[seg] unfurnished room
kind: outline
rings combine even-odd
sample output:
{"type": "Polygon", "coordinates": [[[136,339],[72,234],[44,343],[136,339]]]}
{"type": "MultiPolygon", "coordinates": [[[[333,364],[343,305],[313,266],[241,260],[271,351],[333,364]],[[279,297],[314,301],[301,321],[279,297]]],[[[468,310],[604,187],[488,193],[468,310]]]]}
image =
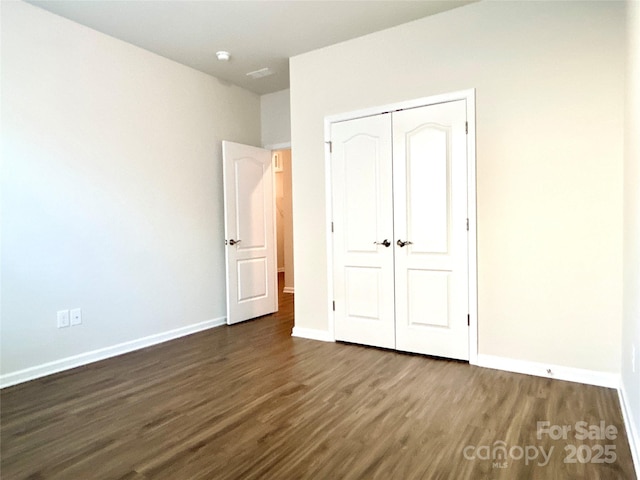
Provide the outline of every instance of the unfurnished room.
{"type": "Polygon", "coordinates": [[[566,479],[635,480],[640,473],[640,1],[486,0],[424,1],[0,0],[0,477],[4,480],[444,479],[461,480],[566,479]]]}

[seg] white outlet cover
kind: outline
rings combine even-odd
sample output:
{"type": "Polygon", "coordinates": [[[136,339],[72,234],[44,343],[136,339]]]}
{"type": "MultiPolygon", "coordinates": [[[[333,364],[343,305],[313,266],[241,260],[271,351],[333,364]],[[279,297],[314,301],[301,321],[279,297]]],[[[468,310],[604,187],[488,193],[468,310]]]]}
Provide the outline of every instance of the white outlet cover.
{"type": "Polygon", "coordinates": [[[82,315],[81,310],[80,308],[76,308],[71,310],[70,322],[71,326],[73,326],[82,324],[82,315]]]}

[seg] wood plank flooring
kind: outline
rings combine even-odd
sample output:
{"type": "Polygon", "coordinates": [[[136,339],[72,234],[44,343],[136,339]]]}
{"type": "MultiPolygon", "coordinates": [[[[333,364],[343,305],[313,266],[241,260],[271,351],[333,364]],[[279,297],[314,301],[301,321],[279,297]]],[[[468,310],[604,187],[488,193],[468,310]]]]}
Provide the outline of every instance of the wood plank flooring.
{"type": "Polygon", "coordinates": [[[632,480],[635,476],[615,390],[485,369],[462,363],[352,345],[326,343],[290,337],[293,320],[293,295],[280,295],[280,313],[230,327],[221,327],[132,353],[6,389],[0,393],[1,479],[119,479],[123,480],[166,479],[176,480],[207,479],[610,479],[632,480]],[[619,431],[615,440],[576,440],[574,426],[581,420],[590,425],[611,424],[619,431]],[[611,463],[564,463],[573,445],[581,453],[578,461],[598,450],[597,445],[614,445],[616,460],[611,463]],[[573,426],[567,440],[537,439],[538,421],[573,426]],[[500,441],[507,447],[506,459],[491,457],[500,441]],[[531,461],[517,456],[535,448],[539,457],[531,461]],[[554,447],[547,464],[542,465],[541,446],[547,454],[554,447]]]}

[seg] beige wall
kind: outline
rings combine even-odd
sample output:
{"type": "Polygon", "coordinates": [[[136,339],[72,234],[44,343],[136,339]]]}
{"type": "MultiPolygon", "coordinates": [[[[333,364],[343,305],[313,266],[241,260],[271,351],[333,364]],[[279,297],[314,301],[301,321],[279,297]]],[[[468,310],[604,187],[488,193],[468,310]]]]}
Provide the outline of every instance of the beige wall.
{"type": "Polygon", "coordinates": [[[225,285],[221,139],[260,145],[260,97],[245,90],[223,84],[216,79],[21,2],[2,2],[2,258],[1,374],[6,374],[50,362],[225,317],[225,285]],[[56,310],[82,307],[84,325],[57,330],[56,310]]]}
{"type": "Polygon", "coordinates": [[[277,267],[279,272],[284,271],[284,213],[283,209],[284,195],[283,172],[275,172],[275,186],[276,214],[277,260],[277,267]]]}
{"type": "Polygon", "coordinates": [[[635,430],[628,432],[628,436],[634,436],[635,440],[637,465],[640,469],[640,141],[639,137],[640,127],[640,4],[636,1],[627,2],[628,39],[626,117],[625,127],[624,204],[624,312],[622,330],[622,374],[623,388],[629,409],[630,421],[635,430]]]}
{"type": "Polygon", "coordinates": [[[624,82],[624,3],[617,2],[481,2],[296,57],[291,59],[294,236],[296,265],[296,328],[328,331],[327,250],[326,244],[323,127],[324,116],[416,98],[470,88],[477,88],[477,136],[479,353],[606,372],[620,372],[622,273],[622,170],[624,82]]]}
{"type": "Polygon", "coordinates": [[[282,172],[276,173],[276,197],[277,219],[277,239],[278,271],[284,271],[284,283],[283,287],[286,293],[293,293],[294,285],[293,248],[292,202],[291,179],[291,149],[275,150],[280,157],[282,164],[282,172]]]}
{"type": "Polygon", "coordinates": [[[284,288],[285,293],[294,293],[294,267],[293,234],[292,199],[291,162],[291,149],[279,150],[279,152],[282,156],[283,166],[282,180],[283,194],[282,204],[283,216],[283,266],[285,271],[284,288]]]}

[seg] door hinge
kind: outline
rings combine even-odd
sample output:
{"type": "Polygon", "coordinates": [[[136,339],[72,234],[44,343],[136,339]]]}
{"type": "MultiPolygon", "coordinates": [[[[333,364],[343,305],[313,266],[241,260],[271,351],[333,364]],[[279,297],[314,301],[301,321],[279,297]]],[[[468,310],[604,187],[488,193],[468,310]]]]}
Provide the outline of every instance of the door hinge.
{"type": "Polygon", "coordinates": [[[467,217],[466,222],[466,230],[469,231],[469,220],[467,217]]]}
{"type": "Polygon", "coordinates": [[[470,326],[470,314],[468,314],[468,321],[467,325],[470,326]]]}
{"type": "Polygon", "coordinates": [[[332,303],[333,309],[334,312],[336,309],[335,299],[332,303]]]}
{"type": "Polygon", "coordinates": [[[329,152],[332,153],[332,141],[328,141],[324,143],[328,144],[329,148],[329,152]]]}
{"type": "Polygon", "coordinates": [[[331,231],[333,234],[334,230],[334,224],[335,223],[331,222],[331,231]]]}
{"type": "Polygon", "coordinates": [[[468,122],[465,122],[465,133],[468,134],[468,122]]]}

